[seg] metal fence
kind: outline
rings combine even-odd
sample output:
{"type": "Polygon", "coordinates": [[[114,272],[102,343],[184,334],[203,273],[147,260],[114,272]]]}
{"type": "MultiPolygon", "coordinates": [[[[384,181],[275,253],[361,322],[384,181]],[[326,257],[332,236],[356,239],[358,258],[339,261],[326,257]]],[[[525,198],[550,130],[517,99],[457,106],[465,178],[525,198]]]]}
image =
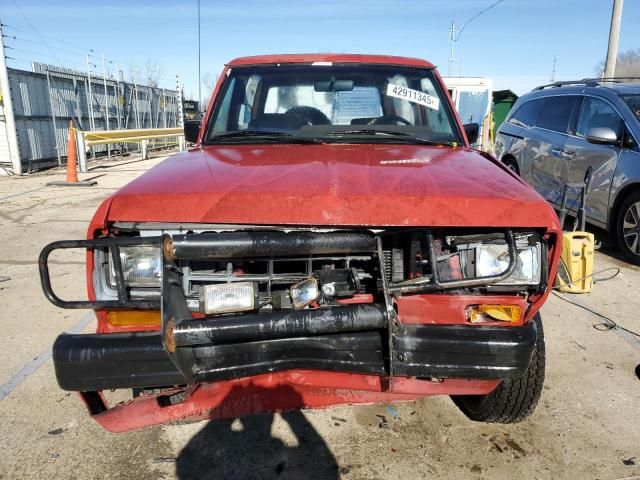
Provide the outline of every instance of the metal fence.
{"type": "MultiPolygon", "coordinates": [[[[178,91],[125,82],[120,74],[118,79],[95,76],[86,73],[34,62],[32,71],[7,68],[7,74],[15,127],[15,133],[2,124],[6,115],[0,115],[0,145],[8,142],[8,135],[16,135],[22,172],[62,164],[66,156],[69,120],[73,119],[80,130],[104,130],[179,127],[178,91]]],[[[0,169],[11,170],[11,159],[3,154],[0,158],[0,169]]],[[[108,146],[95,146],[94,153],[106,152],[108,146]]]]}

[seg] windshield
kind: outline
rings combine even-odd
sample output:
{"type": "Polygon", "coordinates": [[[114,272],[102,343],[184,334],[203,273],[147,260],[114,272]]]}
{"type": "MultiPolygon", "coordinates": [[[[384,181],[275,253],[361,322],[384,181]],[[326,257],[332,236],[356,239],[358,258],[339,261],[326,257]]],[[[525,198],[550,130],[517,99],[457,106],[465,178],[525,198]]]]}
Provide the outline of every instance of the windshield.
{"type": "Polygon", "coordinates": [[[206,144],[235,143],[294,142],[300,140],[364,142],[382,142],[461,143],[460,134],[453,119],[448,99],[435,78],[433,70],[392,66],[354,65],[294,65],[276,66],[265,66],[238,68],[231,70],[215,103],[205,139],[206,144]]]}
{"type": "Polygon", "coordinates": [[[636,117],[636,119],[640,121],[640,94],[635,94],[631,95],[621,95],[622,98],[629,107],[636,117]]]}

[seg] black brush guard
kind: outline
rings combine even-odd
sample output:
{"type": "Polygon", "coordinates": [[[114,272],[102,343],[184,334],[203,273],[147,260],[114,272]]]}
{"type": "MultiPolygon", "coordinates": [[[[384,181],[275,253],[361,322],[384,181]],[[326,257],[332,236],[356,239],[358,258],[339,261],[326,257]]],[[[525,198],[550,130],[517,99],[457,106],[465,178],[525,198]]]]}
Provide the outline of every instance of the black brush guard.
{"type": "MultiPolygon", "coordinates": [[[[367,232],[316,233],[312,232],[232,232],[215,234],[182,235],[147,238],[102,238],[94,240],[53,242],[42,251],[39,264],[43,288],[48,299],[62,308],[145,309],[162,309],[162,329],[160,333],[135,333],[60,335],[54,344],[53,357],[59,385],[65,390],[92,391],[115,388],[149,388],[237,378],[263,373],[293,369],[308,369],[427,378],[473,378],[496,379],[521,377],[528,367],[536,338],[535,324],[531,323],[522,327],[484,327],[449,325],[407,325],[399,323],[390,300],[393,287],[384,283],[384,301],[380,303],[267,313],[193,318],[187,305],[176,261],[180,259],[273,257],[277,256],[340,253],[361,253],[380,255],[381,239],[367,232]],[[107,248],[116,268],[117,301],[65,301],[56,296],[51,287],[47,262],[51,252],[61,248],[107,248]],[[130,299],[121,271],[119,248],[131,245],[156,245],[163,250],[162,301],[130,299]]],[[[515,239],[510,231],[505,234],[511,260],[503,274],[481,279],[487,284],[501,280],[515,269],[515,239]]],[[[431,284],[436,289],[457,288],[454,281],[439,282],[436,272],[431,284]]]]}

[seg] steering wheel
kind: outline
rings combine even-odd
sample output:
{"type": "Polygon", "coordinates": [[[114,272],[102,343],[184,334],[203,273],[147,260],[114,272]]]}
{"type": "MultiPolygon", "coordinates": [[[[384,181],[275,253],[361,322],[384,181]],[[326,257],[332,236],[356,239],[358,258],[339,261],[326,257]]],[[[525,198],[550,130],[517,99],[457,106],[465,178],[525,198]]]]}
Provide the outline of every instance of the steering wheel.
{"type": "Polygon", "coordinates": [[[316,108],[308,106],[296,106],[286,111],[284,115],[292,115],[300,118],[305,121],[305,123],[312,125],[331,125],[331,121],[323,112],[316,108]]]}
{"type": "Polygon", "coordinates": [[[368,122],[369,125],[391,125],[400,123],[409,126],[413,124],[401,116],[391,114],[387,114],[389,115],[384,115],[380,117],[375,118],[368,122]]]}

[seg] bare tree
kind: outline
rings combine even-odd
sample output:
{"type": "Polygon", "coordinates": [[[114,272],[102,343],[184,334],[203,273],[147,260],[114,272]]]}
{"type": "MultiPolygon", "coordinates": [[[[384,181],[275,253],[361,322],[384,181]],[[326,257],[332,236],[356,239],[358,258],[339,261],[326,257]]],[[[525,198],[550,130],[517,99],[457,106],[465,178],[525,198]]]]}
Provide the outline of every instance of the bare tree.
{"type": "MultiPolygon", "coordinates": [[[[630,49],[618,55],[616,62],[615,75],[617,77],[635,77],[640,78],[640,49],[630,49]]],[[[601,61],[595,68],[595,72],[598,77],[602,76],[605,62],[601,61]]]]}
{"type": "Polygon", "coordinates": [[[147,85],[154,88],[158,88],[160,79],[162,76],[162,65],[158,61],[151,58],[148,58],[144,66],[144,71],[146,78],[147,85]]]}
{"type": "Polygon", "coordinates": [[[218,74],[205,73],[202,78],[202,83],[204,94],[202,101],[203,105],[199,106],[202,111],[207,108],[212,94],[218,80],[218,74]]]}

